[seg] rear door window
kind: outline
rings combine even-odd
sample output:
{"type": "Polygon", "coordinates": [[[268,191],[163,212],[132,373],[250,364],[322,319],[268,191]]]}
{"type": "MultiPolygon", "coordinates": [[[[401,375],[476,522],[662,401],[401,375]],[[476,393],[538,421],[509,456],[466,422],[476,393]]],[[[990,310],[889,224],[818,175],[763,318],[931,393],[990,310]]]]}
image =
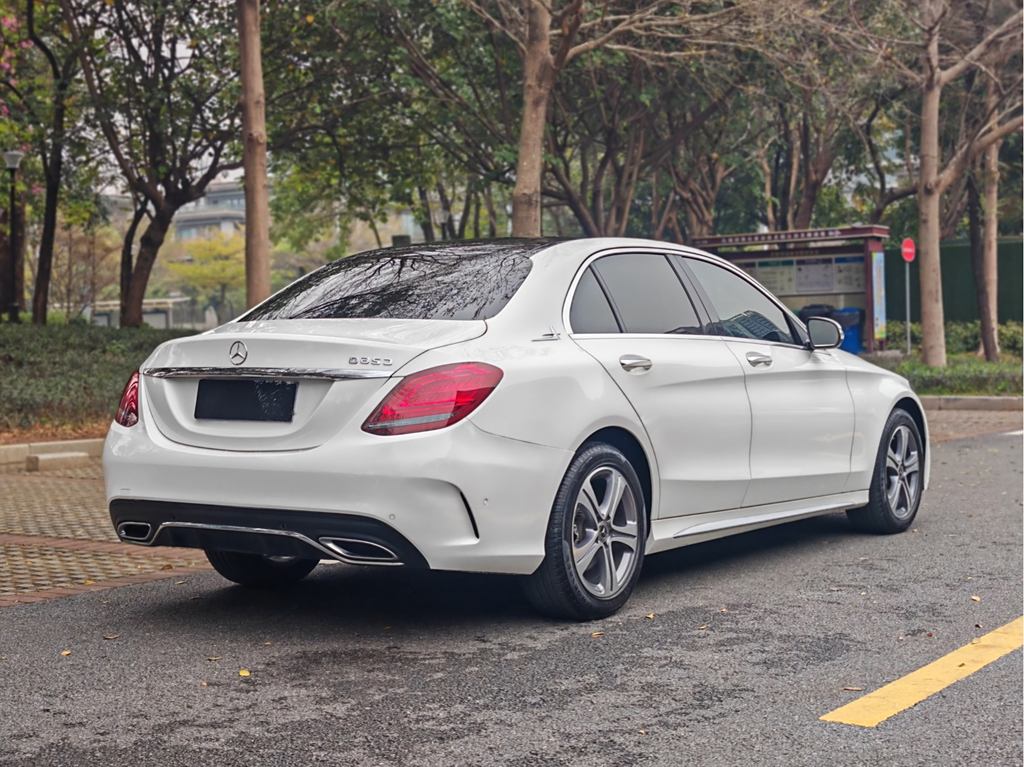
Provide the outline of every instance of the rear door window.
{"type": "Polygon", "coordinates": [[[582,276],[575,291],[570,309],[570,324],[574,333],[617,333],[621,330],[602,287],[598,282],[591,268],[588,268],[582,276]]]}
{"type": "Polygon", "coordinates": [[[660,254],[624,254],[603,257],[594,262],[593,267],[607,291],[625,333],[662,334],[703,334],[704,330],[695,308],[682,283],[665,256],[660,254]]]}
{"type": "Polygon", "coordinates": [[[506,240],[487,242],[427,245],[376,251],[341,259],[324,266],[292,284],[242,317],[241,321],[298,319],[361,318],[479,320],[492,318],[505,306],[523,283],[532,266],[530,255],[550,245],[551,240],[506,240]]]}

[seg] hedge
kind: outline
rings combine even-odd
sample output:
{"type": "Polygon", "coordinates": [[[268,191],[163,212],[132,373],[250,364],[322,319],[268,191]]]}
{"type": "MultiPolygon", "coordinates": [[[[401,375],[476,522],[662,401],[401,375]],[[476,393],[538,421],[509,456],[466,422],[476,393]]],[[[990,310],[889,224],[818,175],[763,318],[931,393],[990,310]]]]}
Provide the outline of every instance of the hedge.
{"type": "Polygon", "coordinates": [[[172,330],[107,328],[76,324],[43,326],[0,324],[0,430],[28,429],[35,426],[88,424],[112,418],[127,378],[158,344],[187,334],[191,331],[172,330]]]}
{"type": "MultiPolygon", "coordinates": [[[[948,322],[945,326],[947,353],[953,354],[977,351],[980,345],[980,321],[971,322],[948,322]]],[[[1022,353],[1022,324],[1018,322],[1009,322],[999,325],[999,343],[1002,351],[1019,357],[1022,353]]],[[[899,349],[905,345],[905,324],[901,321],[888,321],[887,326],[888,347],[899,349]]],[[[920,348],[922,340],[920,323],[911,323],[911,338],[913,347],[920,348]]]]}

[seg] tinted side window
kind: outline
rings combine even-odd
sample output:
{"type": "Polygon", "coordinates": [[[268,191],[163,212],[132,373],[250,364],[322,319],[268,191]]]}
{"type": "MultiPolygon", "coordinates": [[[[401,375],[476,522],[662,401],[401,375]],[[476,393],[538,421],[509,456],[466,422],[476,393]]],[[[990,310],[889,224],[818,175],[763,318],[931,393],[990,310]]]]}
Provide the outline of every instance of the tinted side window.
{"type": "Polygon", "coordinates": [[[590,268],[588,268],[579,281],[570,308],[570,323],[574,333],[619,333],[620,329],[606,297],[590,268]]]}
{"type": "Polygon", "coordinates": [[[600,258],[593,265],[606,287],[623,326],[623,331],[630,333],[650,333],[703,334],[703,329],[693,305],[677,275],[665,256],[654,254],[625,254],[600,258]]]}
{"type": "Polygon", "coordinates": [[[769,341],[795,343],[785,313],[756,287],[726,269],[707,262],[695,259],[685,259],[687,263],[706,293],[719,317],[716,328],[720,335],[769,341]]]}

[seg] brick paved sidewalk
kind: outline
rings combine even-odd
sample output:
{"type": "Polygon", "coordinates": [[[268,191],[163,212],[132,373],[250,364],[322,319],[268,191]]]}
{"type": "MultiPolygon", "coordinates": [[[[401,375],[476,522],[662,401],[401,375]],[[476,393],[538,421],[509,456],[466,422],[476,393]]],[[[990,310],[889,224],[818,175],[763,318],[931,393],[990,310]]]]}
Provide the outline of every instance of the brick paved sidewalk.
{"type": "MultiPolygon", "coordinates": [[[[168,577],[174,577],[208,567],[203,552],[187,549],[147,548],[118,543],[106,509],[100,462],[96,461],[86,468],[30,474],[19,468],[0,468],[0,607],[66,596],[72,594],[168,577]]],[[[937,442],[966,437],[1022,430],[1022,412],[963,411],[945,410],[928,413],[932,439],[937,442]]]]}
{"type": "Polygon", "coordinates": [[[86,468],[30,474],[19,468],[0,469],[0,607],[61,597],[83,592],[181,575],[207,566],[204,554],[196,550],[161,548],[151,549],[119,543],[110,523],[105,504],[101,465],[98,459],[86,468]]]}
{"type": "Polygon", "coordinates": [[[1024,413],[1016,411],[937,410],[926,413],[932,442],[941,442],[961,438],[1021,431],[1024,426],[1024,413]]]}

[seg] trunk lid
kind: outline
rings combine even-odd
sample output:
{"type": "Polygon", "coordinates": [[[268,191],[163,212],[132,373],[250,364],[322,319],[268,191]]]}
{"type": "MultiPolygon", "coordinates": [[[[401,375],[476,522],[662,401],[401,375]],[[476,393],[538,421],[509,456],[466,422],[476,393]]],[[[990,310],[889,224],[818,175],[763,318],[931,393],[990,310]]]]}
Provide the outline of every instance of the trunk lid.
{"type": "Polygon", "coordinates": [[[327,319],[319,320],[286,320],[231,323],[200,335],[173,341],[158,348],[143,366],[143,394],[157,430],[173,442],[197,447],[245,451],[299,450],[315,447],[334,435],[358,413],[376,404],[388,379],[405,364],[426,350],[478,338],[487,330],[484,321],[373,319],[327,319]],[[217,417],[196,418],[196,405],[201,381],[274,381],[294,388],[294,410],[290,420],[229,420],[217,417]]]}

